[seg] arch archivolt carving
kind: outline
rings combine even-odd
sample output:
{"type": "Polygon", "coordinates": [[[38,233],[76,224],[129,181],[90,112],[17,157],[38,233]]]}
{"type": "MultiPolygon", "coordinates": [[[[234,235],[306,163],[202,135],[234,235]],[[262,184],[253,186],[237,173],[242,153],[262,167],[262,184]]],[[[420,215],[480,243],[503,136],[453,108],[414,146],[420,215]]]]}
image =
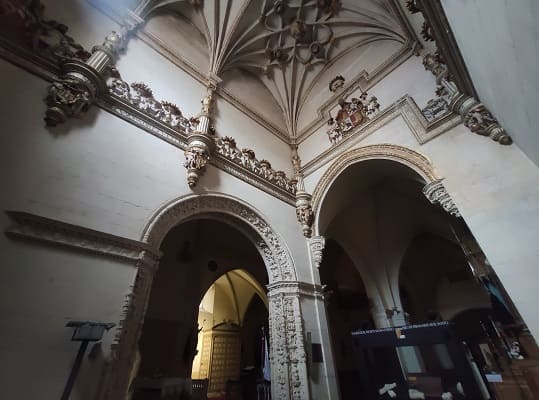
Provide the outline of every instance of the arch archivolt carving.
{"type": "Polygon", "coordinates": [[[318,231],[318,219],[322,202],[332,184],[343,171],[349,166],[363,161],[379,159],[395,161],[408,167],[415,171],[427,184],[440,180],[429,158],[421,153],[406,147],[392,144],[375,144],[354,149],[343,154],[337,158],[323,175],[316,187],[313,193],[312,202],[313,211],[316,219],[315,226],[315,235],[321,234],[318,231]]]}
{"type": "MultiPolygon", "coordinates": [[[[300,309],[299,290],[290,290],[298,284],[292,258],[285,243],[281,238],[258,212],[238,199],[220,194],[205,194],[203,195],[192,195],[177,199],[160,209],[151,219],[142,236],[142,241],[148,244],[157,253],[162,242],[171,229],[180,224],[193,219],[208,218],[219,220],[233,226],[242,232],[257,248],[265,263],[270,284],[268,296],[270,308],[271,358],[272,390],[274,398],[299,400],[308,398],[308,387],[303,322],[300,309]]],[[[143,253],[137,266],[137,275],[133,290],[126,305],[126,311],[117,340],[115,358],[112,362],[106,380],[106,389],[102,398],[111,400],[125,397],[149,298],[154,275],[160,260],[143,253]]]]}

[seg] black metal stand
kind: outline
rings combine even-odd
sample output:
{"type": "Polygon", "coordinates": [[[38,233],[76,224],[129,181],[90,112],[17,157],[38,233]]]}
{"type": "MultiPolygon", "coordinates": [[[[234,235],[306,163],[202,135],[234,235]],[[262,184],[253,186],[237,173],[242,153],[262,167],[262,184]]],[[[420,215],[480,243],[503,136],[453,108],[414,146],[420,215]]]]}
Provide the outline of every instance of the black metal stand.
{"type": "Polygon", "coordinates": [[[61,400],[68,400],[72,390],[75,381],[81,366],[83,358],[85,354],[89,341],[87,340],[81,341],[81,342],[75,361],[73,365],[67,382],[62,395],[61,400]]]}

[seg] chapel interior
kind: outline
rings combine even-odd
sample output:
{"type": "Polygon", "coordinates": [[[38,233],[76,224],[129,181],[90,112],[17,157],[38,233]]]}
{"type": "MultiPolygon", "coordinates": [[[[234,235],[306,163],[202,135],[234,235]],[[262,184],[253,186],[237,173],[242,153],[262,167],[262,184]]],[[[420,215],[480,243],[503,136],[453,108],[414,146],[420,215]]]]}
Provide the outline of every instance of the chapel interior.
{"type": "Polygon", "coordinates": [[[371,400],[396,399],[539,400],[539,249],[539,74],[539,5],[532,0],[123,0],[0,0],[0,78],[7,96],[2,96],[0,234],[0,398],[31,400],[371,400]]]}

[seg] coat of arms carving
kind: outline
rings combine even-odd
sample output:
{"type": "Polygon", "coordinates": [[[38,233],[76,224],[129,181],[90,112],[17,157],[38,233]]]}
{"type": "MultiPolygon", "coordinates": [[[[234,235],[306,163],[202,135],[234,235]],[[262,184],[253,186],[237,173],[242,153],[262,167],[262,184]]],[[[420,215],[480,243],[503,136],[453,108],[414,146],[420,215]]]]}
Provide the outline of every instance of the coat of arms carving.
{"type": "Polygon", "coordinates": [[[343,98],[339,100],[340,109],[335,117],[330,117],[327,123],[327,134],[332,144],[336,144],[342,140],[352,129],[365,123],[380,111],[380,106],[375,96],[370,96],[364,91],[359,98],[353,97],[348,101],[343,98]]]}

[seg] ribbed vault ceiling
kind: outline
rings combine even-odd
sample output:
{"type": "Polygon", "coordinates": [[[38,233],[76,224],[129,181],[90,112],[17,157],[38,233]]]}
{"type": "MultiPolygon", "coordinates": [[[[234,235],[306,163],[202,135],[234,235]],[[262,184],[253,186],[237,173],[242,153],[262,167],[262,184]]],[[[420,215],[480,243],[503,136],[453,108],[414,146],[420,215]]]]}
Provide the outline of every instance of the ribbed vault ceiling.
{"type": "MultiPolygon", "coordinates": [[[[348,71],[347,80],[351,82],[361,74],[368,74],[386,65],[402,47],[411,47],[413,41],[395,0],[216,0],[212,1],[194,0],[152,0],[139,5],[139,12],[148,20],[162,18],[152,25],[152,31],[163,43],[167,43],[203,76],[219,77],[227,89],[234,92],[234,80],[240,72],[244,79],[252,80],[263,87],[253,89],[252,95],[271,94],[266,100],[275,102],[279,111],[271,115],[260,101],[243,101],[251,111],[260,115],[286,134],[291,143],[316,116],[313,111],[320,107],[332,94],[328,89],[329,82],[340,72],[348,71]],[[305,111],[313,115],[302,116],[305,111]]],[[[232,93],[237,97],[248,97],[249,93],[232,93]]]]}

